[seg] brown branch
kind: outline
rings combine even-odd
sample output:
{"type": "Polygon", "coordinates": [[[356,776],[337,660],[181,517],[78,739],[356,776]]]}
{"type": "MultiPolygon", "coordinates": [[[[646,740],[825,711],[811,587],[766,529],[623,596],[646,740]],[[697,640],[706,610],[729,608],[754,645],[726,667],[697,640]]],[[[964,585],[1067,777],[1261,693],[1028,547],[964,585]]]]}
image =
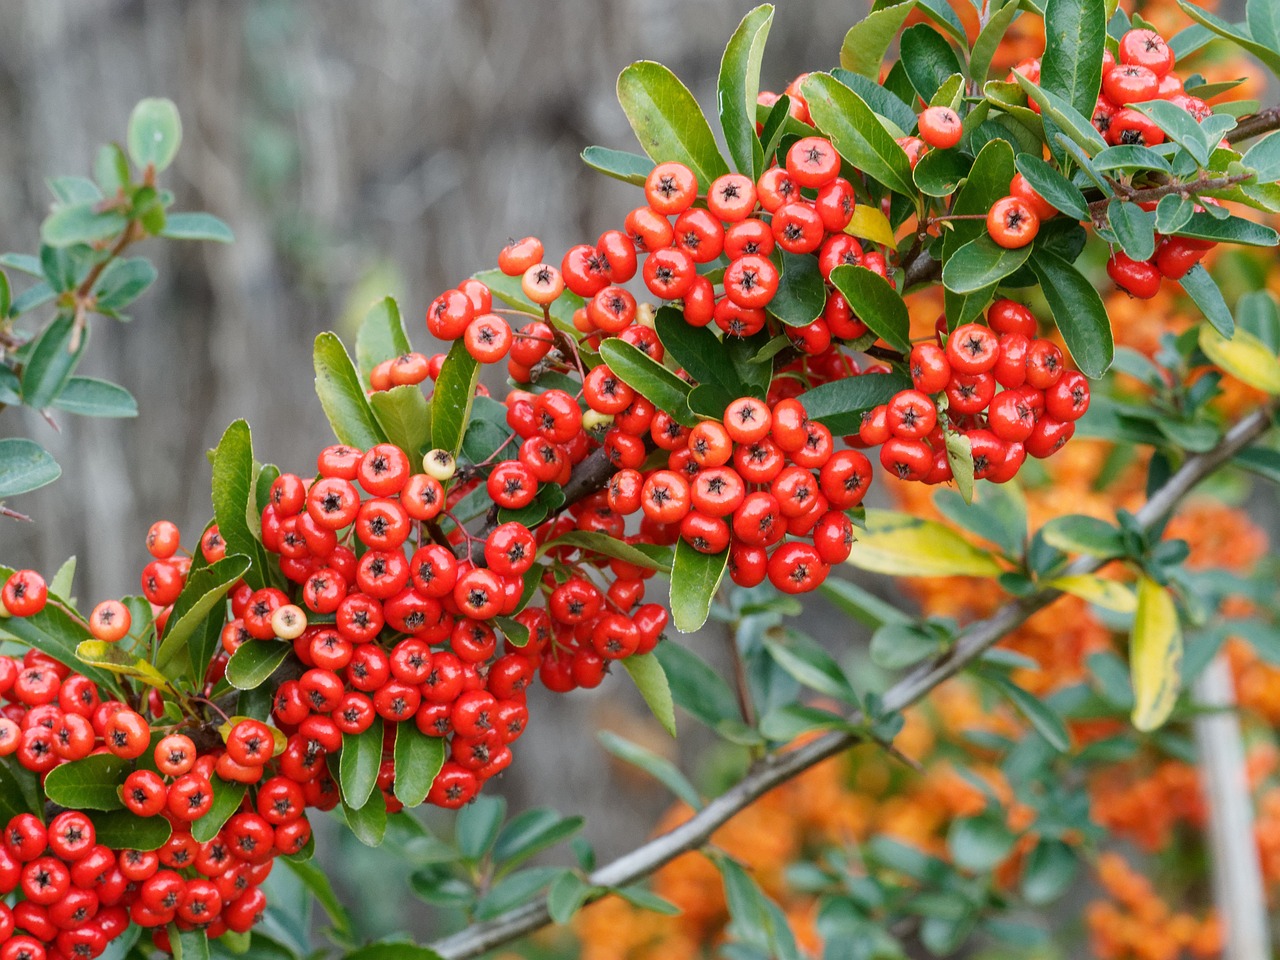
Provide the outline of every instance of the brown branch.
{"type": "MultiPolygon", "coordinates": [[[[764,794],[865,739],[856,733],[832,732],[795,748],[766,756],[741,782],[711,801],[690,819],[595,871],[586,879],[590,885],[605,888],[621,887],[643,879],[679,855],[703,846],[717,829],[764,794]]],[[[1059,590],[1043,589],[1031,595],[1011,601],[990,616],[967,626],[945,654],[919,667],[890,687],[883,697],[884,710],[895,713],[913,705],[1039,611],[1061,596],[1059,590]]],[[[1271,428],[1278,401],[1272,401],[1236,423],[1212,451],[1191,456],[1134,516],[1143,531],[1156,531],[1173,508],[1200,482],[1271,428]]],[[[552,923],[545,897],[430,944],[446,960],[468,960],[552,923]]],[[[1068,567],[1069,573],[1091,573],[1102,567],[1103,560],[1084,558],[1068,567]]],[[[862,723],[862,716],[853,716],[853,722],[862,723]]]]}
{"type": "Polygon", "coordinates": [[[1250,139],[1259,135],[1280,129],[1280,106],[1273,106],[1241,119],[1233,129],[1226,134],[1225,138],[1229,143],[1234,144],[1250,139]]]}
{"type": "MultiPolygon", "coordinates": [[[[1120,183],[1113,183],[1118,198],[1128,202],[1139,203],[1157,201],[1166,196],[1180,195],[1188,198],[1198,193],[1214,190],[1221,190],[1252,179],[1252,173],[1218,177],[1201,177],[1193,181],[1176,181],[1155,186],[1136,189],[1120,183]]],[[[1090,212],[1096,221],[1103,213],[1112,198],[1103,198],[1089,203],[1090,212]]]]}

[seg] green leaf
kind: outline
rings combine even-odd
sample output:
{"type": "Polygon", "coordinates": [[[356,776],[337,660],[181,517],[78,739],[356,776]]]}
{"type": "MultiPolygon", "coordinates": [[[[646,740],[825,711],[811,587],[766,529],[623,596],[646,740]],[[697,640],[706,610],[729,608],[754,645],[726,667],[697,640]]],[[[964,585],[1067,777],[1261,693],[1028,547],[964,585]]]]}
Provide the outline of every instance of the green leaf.
{"type": "Polygon", "coordinates": [[[1108,220],[1124,252],[1134,260],[1144,261],[1149,259],[1155,254],[1155,213],[1144,210],[1136,204],[1114,198],[1107,204],[1108,220]]]}
{"type": "Polygon", "coordinates": [[[1195,201],[1188,197],[1170,195],[1162,198],[1157,205],[1155,230],[1165,235],[1171,235],[1179,231],[1186,226],[1194,212],[1195,201]]]}
{"type": "Polygon", "coordinates": [[[561,925],[567,924],[577,912],[598,890],[583,880],[573,871],[565,870],[551,886],[548,893],[548,912],[555,923],[561,925]]]}
{"type": "Polygon", "coordinates": [[[674,627],[681,632],[690,633],[700,629],[709,614],[711,602],[721,583],[727,566],[728,550],[712,555],[698,552],[682,538],[676,546],[671,579],[670,605],[674,627]]]}
{"type": "Polygon", "coordinates": [[[1011,853],[1016,839],[1006,825],[1002,814],[995,812],[985,812],[975,817],[961,818],[953,821],[948,832],[947,841],[953,860],[960,868],[977,873],[983,873],[993,870],[1011,853]]]}
{"type": "Polygon", "coordinates": [[[837,68],[831,72],[837,80],[854,91],[878,116],[887,120],[896,128],[904,133],[913,129],[917,122],[916,113],[891,91],[879,83],[859,74],[837,68]]]}
{"type": "Polygon", "coordinates": [[[492,849],[500,832],[506,809],[505,799],[482,795],[474,802],[463,809],[456,819],[455,842],[464,859],[471,861],[479,861],[492,849]]]}
{"type": "Polygon", "coordinates": [[[675,161],[682,163],[694,173],[702,193],[715,178],[730,172],[717,147],[714,136],[694,97],[672,72],[663,65],[649,61],[640,61],[627,66],[620,75],[617,84],[618,99],[644,151],[656,162],[675,161]]]}
{"type": "Polygon", "coordinates": [[[990,553],[973,546],[950,528],[940,523],[896,512],[869,508],[866,512],[866,529],[860,532],[847,563],[861,569],[897,576],[968,576],[997,577],[1003,570],[990,553]]]}
{"type": "Polygon", "coordinates": [[[373,368],[382,362],[413,352],[397,303],[394,298],[387,296],[377,301],[369,308],[360,324],[357,334],[355,347],[357,364],[365,387],[370,386],[370,376],[373,368]]]}
{"type": "Polygon", "coordinates": [[[649,357],[636,347],[617,338],[609,338],[600,345],[600,356],[614,374],[660,409],[669,413],[677,422],[687,426],[694,426],[698,421],[689,410],[687,401],[692,386],[649,357]]]}
{"type": "Polygon", "coordinates": [[[723,678],[704,661],[691,651],[674,641],[665,641],[658,644],[653,654],[663,666],[674,700],[679,706],[712,730],[723,720],[738,719],[740,714],[736,697],[723,678]]]}
{"type": "Polygon", "coordinates": [[[155,850],[164,845],[172,833],[172,829],[168,821],[162,816],[144,818],[122,809],[105,812],[90,812],[89,816],[94,825],[98,843],[117,849],[131,849],[143,851],[155,850]]]}
{"type": "Polygon", "coordinates": [[[898,3],[875,10],[859,20],[846,33],[840,51],[840,63],[843,68],[875,81],[879,80],[881,64],[889,47],[915,6],[914,0],[898,3]]]}
{"type": "MultiPolygon", "coordinates": [[[[335,435],[339,442],[364,450],[383,442],[387,442],[387,438],[377,421],[365,395],[358,372],[344,346],[334,333],[324,332],[317,336],[313,354],[316,392],[335,435]]],[[[463,344],[460,340],[455,343],[455,348],[463,344]]]]}
{"type": "Polygon", "coordinates": [[[284,858],[284,864],[298,879],[321,906],[332,923],[334,932],[340,940],[350,941],[354,938],[352,918],[337,896],[326,872],[314,864],[284,858]]]}
{"type": "Polygon", "coordinates": [[[286,659],[292,648],[290,644],[272,640],[264,641],[254,640],[243,643],[229,659],[226,671],[226,680],[235,688],[241,690],[252,690],[263,684],[286,659]]]}
{"type": "Polygon", "coordinates": [[[242,554],[229,555],[209,566],[192,571],[170,615],[156,659],[162,670],[170,667],[180,652],[188,653],[189,666],[194,670],[202,670],[207,665],[190,658],[186,643],[196,632],[197,628],[225,599],[228,592],[246,574],[251,560],[242,554]]]}
{"type": "Polygon", "coordinates": [[[1135,144],[1117,144],[1102,151],[1093,158],[1094,169],[1100,172],[1122,171],[1130,173],[1140,171],[1155,170],[1166,173],[1172,173],[1172,168],[1168,161],[1155,150],[1135,144]]]}
{"type": "Polygon", "coordinates": [[[1020,884],[1022,896],[1033,905],[1045,905],[1059,898],[1070,888],[1078,872],[1079,858],[1072,847],[1060,840],[1043,837],[1030,852],[1023,867],[1020,884]]]}
{"type": "Polygon", "coordinates": [[[868,328],[892,347],[904,353],[910,352],[909,314],[901,295],[881,276],[862,266],[840,265],[831,272],[830,281],[844,297],[852,311],[868,328]]]}
{"type": "Polygon", "coordinates": [[[549,551],[557,547],[575,547],[591,553],[614,558],[648,569],[670,572],[672,563],[672,549],[650,545],[632,545],[604,533],[574,530],[562,535],[544,546],[543,551],[549,551]]]}
{"type": "Polygon", "coordinates": [[[1009,1],[993,13],[979,32],[970,55],[969,74],[980,87],[986,82],[990,73],[991,63],[1008,28],[1021,11],[1021,3],[1009,1]]]}
{"type": "Polygon", "coordinates": [[[504,869],[510,869],[538,853],[562,842],[580,831],[586,822],[582,816],[565,817],[553,809],[540,807],[524,811],[505,824],[499,833],[493,849],[493,860],[504,869]]]}
{"type": "Polygon", "coordinates": [[[953,48],[941,34],[927,24],[917,24],[904,31],[900,40],[900,51],[901,61],[918,96],[926,103],[931,102],[938,90],[950,76],[962,73],[961,66],[953,48]]]}
{"type": "Polygon", "coordinates": [[[769,711],[760,721],[759,728],[762,735],[775,742],[786,743],[813,731],[826,730],[833,730],[851,731],[855,729],[847,720],[839,715],[823,709],[796,704],[783,704],[769,711]]]}
{"type": "Polygon", "coordinates": [[[229,818],[238,810],[247,790],[247,784],[224,780],[216,774],[209,778],[213,788],[214,801],[208,812],[191,824],[191,836],[200,843],[206,843],[217,835],[229,818]]]}
{"type": "Polygon", "coordinates": [[[380,846],[386,831],[387,819],[386,803],[380,792],[374,791],[362,807],[354,808],[344,799],[342,805],[343,815],[354,836],[365,846],[374,847],[380,846]]]}
{"type": "Polygon", "coordinates": [[[921,192],[931,197],[945,197],[951,195],[970,172],[973,160],[954,148],[947,150],[929,150],[917,163],[913,173],[913,180],[921,192]]]}
{"type": "Polygon", "coordinates": [[[1252,334],[1239,328],[1229,340],[1220,332],[1208,326],[1200,326],[1197,342],[1201,349],[1214,364],[1240,381],[1272,395],[1280,395],[1280,361],[1273,350],[1252,334]]]}
{"type": "Polygon", "coordinates": [[[394,754],[396,775],[394,785],[394,795],[407,807],[416,807],[424,801],[445,759],[445,744],[441,738],[429,737],[421,733],[412,722],[397,724],[394,754]]]}
{"type": "Polygon", "coordinates": [[[545,866],[528,868],[511,874],[498,881],[477,903],[474,914],[477,920],[488,920],[523,904],[561,875],[563,868],[545,866]]]}
{"type": "Polygon", "coordinates": [[[1221,337],[1230,338],[1236,333],[1234,321],[1216,281],[1201,264],[1196,264],[1178,281],[1180,285],[1201,311],[1221,337]]]}
{"type": "Polygon", "coordinates": [[[15,758],[0,758],[0,819],[7,823],[15,816],[24,813],[33,813],[43,818],[44,799],[34,773],[23,768],[15,758]]]}
{"type": "Polygon", "coordinates": [[[137,404],[134,397],[123,387],[105,380],[88,377],[71,377],[53,402],[54,408],[78,415],[114,418],[129,418],[138,416],[137,404]]]}
{"type": "Polygon", "coordinates": [[[130,762],[109,753],[102,753],[59,765],[49,772],[44,783],[45,793],[52,802],[69,809],[117,810],[123,806],[117,791],[132,767],[130,762]]]}
{"type": "Polygon", "coordinates": [[[1243,155],[1242,162],[1245,166],[1256,171],[1257,179],[1260,183],[1273,182],[1280,179],[1280,132],[1273,132],[1254,143],[1243,155]]]}
{"type": "Polygon", "coordinates": [[[885,373],[871,373],[834,380],[810,389],[798,397],[809,418],[824,423],[835,435],[855,434],[860,427],[862,413],[888,401],[897,393],[911,387],[907,375],[897,372],[885,373]]]}
{"type": "Polygon", "coordinates": [[[887,624],[906,624],[912,622],[911,618],[896,607],[854,583],[829,577],[819,588],[820,592],[840,610],[857,621],[875,629],[887,624]]]}
{"type": "Polygon", "coordinates": [[[1130,668],[1135,700],[1131,718],[1135,728],[1143,732],[1155,730],[1167,720],[1176,702],[1180,686],[1180,664],[1183,650],[1182,633],[1176,608],[1170,592],[1145,575],[1139,578],[1137,587],[1138,603],[1131,635],[1130,668]]]}
{"type": "Polygon", "coordinates": [[[627,763],[647,773],[659,782],[686,804],[696,810],[701,808],[702,802],[696,790],[680,770],[670,761],[644,748],[609,731],[602,731],[597,734],[598,740],[606,751],[627,763]]]}
{"type": "Polygon", "coordinates": [[[57,206],[41,225],[41,241],[52,247],[66,247],[78,244],[91,244],[117,235],[129,224],[126,217],[115,211],[98,212],[96,200],[57,206]]]}
{"type": "Polygon", "coordinates": [[[166,212],[165,225],[159,235],[168,239],[212,241],[222,243],[230,243],[234,241],[234,235],[230,228],[219,218],[206,212],[166,212]]]}
{"type": "Polygon", "coordinates": [[[910,196],[915,192],[909,163],[905,153],[892,136],[879,122],[870,108],[857,94],[829,74],[813,73],[805,79],[802,85],[815,126],[828,136],[842,157],[876,181],[896,192],[910,196]]]}
{"type": "Polygon", "coordinates": [[[244,577],[255,590],[268,586],[266,552],[258,538],[259,525],[258,514],[253,498],[255,474],[251,432],[248,423],[242,419],[233,422],[224,433],[214,451],[212,463],[212,503],[215,519],[229,555],[239,554],[250,557],[251,563],[244,577]]]}
{"type": "Polygon", "coordinates": [[[898,670],[912,666],[940,652],[939,638],[917,624],[905,622],[891,622],[882,626],[872,635],[869,652],[872,662],[885,670],[898,670]]]}
{"type": "Polygon", "coordinates": [[[656,164],[647,157],[623,151],[597,146],[588,146],[581,153],[581,158],[587,166],[610,177],[638,186],[644,186],[648,176],[656,164]]]}
{"type": "Polygon", "coordinates": [[[1211,148],[1198,122],[1184,109],[1172,103],[1161,100],[1133,104],[1133,108],[1149,118],[1174,142],[1183,147],[1200,166],[1208,165],[1211,148]]]}
{"type": "Polygon", "coordinates": [[[997,284],[1020,268],[1031,256],[1032,246],[1028,244],[1016,249],[1007,249],[996,243],[986,234],[966,244],[955,251],[943,266],[942,280],[945,287],[955,293],[966,294],[975,293],[997,284]]]}
{"type": "Polygon", "coordinates": [[[785,644],[773,639],[765,639],[764,644],[772,659],[786,672],[800,683],[820,693],[848,703],[856,704],[859,700],[847,677],[832,657],[820,646],[797,635],[791,635],[785,644]]]}
{"type": "Polygon", "coordinates": [[[456,457],[460,449],[470,418],[481,367],[467,350],[463,339],[458,339],[450,349],[436,383],[431,403],[431,441],[436,448],[443,449],[456,457]]]}
{"type": "Polygon", "coordinates": [[[1050,91],[1043,89],[1015,71],[1014,75],[1017,82],[1032,100],[1040,106],[1042,116],[1057,125],[1068,139],[1077,145],[1090,157],[1106,149],[1107,143],[1092,125],[1088,115],[1083,114],[1070,102],[1050,91]]]}
{"type": "Polygon", "coordinates": [[[826,288],[820,273],[816,258],[810,255],[801,255],[780,251],[782,266],[778,289],[768,306],[768,312],[789,326],[804,326],[821,316],[826,300],[826,288]]]}
{"type": "Polygon", "coordinates": [[[61,469],[53,457],[38,444],[26,438],[0,438],[0,499],[32,491],[55,481],[61,474],[61,469]]]}
{"type": "Polygon", "coordinates": [[[749,395],[763,399],[772,370],[766,365],[741,362],[746,347],[751,341],[721,340],[706,327],[693,327],[686,322],[679,310],[664,306],[658,311],[655,321],[655,329],[668,355],[702,385],[712,385],[726,395],[726,401],[749,395]],[[765,367],[762,375],[759,371],[760,367],[765,367]],[[726,363],[726,353],[730,362],[726,363]]]}
{"type": "Polygon", "coordinates": [[[673,699],[666,675],[659,660],[651,654],[626,657],[622,663],[656,719],[672,737],[676,737],[676,729],[673,699]]]}
{"type": "Polygon", "coordinates": [[[354,807],[363,807],[373,794],[382,758],[383,738],[383,722],[380,716],[375,718],[371,726],[361,734],[344,734],[339,759],[339,781],[345,801],[354,807]]]}
{"type": "Polygon", "coordinates": [[[798,960],[798,952],[786,916],[768,898],[748,873],[728,856],[714,856],[714,861],[721,872],[728,909],[731,920],[728,931],[734,939],[741,941],[758,954],[779,960],[798,960]]]}
{"type": "Polygon", "coordinates": [[[1041,285],[1043,293],[1070,353],[1080,370],[1087,376],[1095,379],[1101,377],[1109,367],[1115,353],[1109,319],[1101,296],[1094,285],[1071,264],[1050,251],[1041,249],[1029,263],[1041,285]]]}
{"type": "Polygon", "coordinates": [[[374,393],[369,398],[369,402],[376,420],[389,440],[408,454],[411,462],[417,463],[423,454],[432,447],[431,414],[427,401],[418,385],[405,384],[374,393]]]}
{"type": "Polygon", "coordinates": [[[1040,83],[1044,90],[1055,95],[1073,107],[1081,115],[1088,117],[1093,113],[1102,82],[1102,60],[1105,47],[1107,17],[1104,0],[1047,0],[1045,8],[1046,47],[1042,58],[1040,83]]]}
{"type": "Polygon", "coordinates": [[[1067,553],[1080,553],[1101,558],[1122,557],[1126,552],[1122,533],[1115,525],[1091,516],[1071,514],[1053,518],[1040,529],[1039,535],[1047,544],[1067,553]]]}
{"type": "Polygon", "coordinates": [[[1056,750],[1064,752],[1070,748],[1070,736],[1062,719],[1045,701],[1027,691],[1007,677],[996,675],[987,675],[987,680],[998,688],[1013,704],[1043,738],[1056,750]]]}
{"type": "Polygon", "coordinates": [[[133,162],[140,168],[151,166],[158,172],[162,171],[172,163],[180,144],[182,133],[178,110],[171,100],[159,98],[142,99],[133,109],[128,125],[127,134],[127,147],[133,162]]]}
{"type": "Polygon", "coordinates": [[[1198,5],[1184,0],[1178,0],[1178,5],[1189,18],[1220,36],[1230,40],[1247,52],[1252,54],[1260,60],[1274,73],[1280,73],[1280,53],[1262,43],[1198,5]]]}
{"type": "Polygon", "coordinates": [[[1280,234],[1271,228],[1237,216],[1230,216],[1221,220],[1208,213],[1194,213],[1185,227],[1179,231],[1179,235],[1216,242],[1232,243],[1249,246],[1271,247],[1280,243],[1280,234]]]}
{"type": "Polygon", "coordinates": [[[34,409],[48,409],[65,387],[83,354],[89,338],[87,325],[81,329],[78,344],[72,349],[75,324],[72,314],[60,313],[41,333],[32,346],[26,361],[22,380],[23,402],[34,409]]]}
{"type": "Polygon", "coordinates": [[[764,170],[763,148],[756,134],[755,123],[761,61],[765,44],[772,22],[774,10],[771,4],[763,4],[748,12],[728,42],[721,61],[718,80],[718,99],[720,123],[728,149],[738,171],[756,180],[764,170]]]}

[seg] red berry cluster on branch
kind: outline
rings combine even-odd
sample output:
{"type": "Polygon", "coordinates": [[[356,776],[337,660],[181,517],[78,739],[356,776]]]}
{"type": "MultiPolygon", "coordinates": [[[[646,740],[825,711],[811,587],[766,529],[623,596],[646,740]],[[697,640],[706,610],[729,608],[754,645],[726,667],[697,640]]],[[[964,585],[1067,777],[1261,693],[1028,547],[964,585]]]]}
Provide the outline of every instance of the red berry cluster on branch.
{"type": "Polygon", "coordinates": [[[901,479],[936,484],[954,479],[946,445],[947,432],[967,439],[975,478],[1000,483],[1013,479],[1028,455],[1043,459],[1060,449],[1074,433],[1074,424],[1088,409],[1090,393],[1087,380],[1080,372],[1067,370],[1061,350],[1052,342],[1036,338],[1036,319],[1022,304],[998,299],[987,312],[988,326],[970,322],[949,333],[940,321],[936,342],[917,343],[908,358],[914,389],[901,391],[885,405],[876,407],[864,421],[857,439],[867,446],[881,445],[881,465],[901,479]]]}
{"type": "MultiPolygon", "coordinates": [[[[0,756],[10,756],[43,781],[58,766],[105,753],[138,765],[119,789],[123,806],[138,817],[160,817],[170,824],[169,836],[156,850],[116,849],[98,841],[93,821],[83,812],[52,807],[47,824],[30,812],[13,816],[0,839],[0,896],[12,898],[12,906],[0,901],[0,956],[6,960],[71,960],[96,957],[132,923],[156,930],[156,944],[167,949],[166,925],[175,922],[180,929],[204,928],[215,937],[227,930],[248,931],[261,916],[267,900],[260,888],[276,856],[299,852],[311,838],[303,805],[326,803],[296,781],[279,775],[268,778],[257,790],[256,803],[231,816],[213,838],[201,843],[192,836],[192,825],[213,806],[213,774],[225,779],[257,783],[274,752],[275,738],[266,724],[246,719],[228,726],[226,745],[203,735],[204,750],[185,734],[155,729],[141,713],[119,700],[102,699],[97,683],[34,649],[19,662],[0,656],[0,756]]],[[[5,586],[24,585],[31,595],[46,593],[43,581],[34,571],[18,571],[5,586]]],[[[32,616],[44,607],[9,603],[4,604],[12,615],[32,616]]]]}

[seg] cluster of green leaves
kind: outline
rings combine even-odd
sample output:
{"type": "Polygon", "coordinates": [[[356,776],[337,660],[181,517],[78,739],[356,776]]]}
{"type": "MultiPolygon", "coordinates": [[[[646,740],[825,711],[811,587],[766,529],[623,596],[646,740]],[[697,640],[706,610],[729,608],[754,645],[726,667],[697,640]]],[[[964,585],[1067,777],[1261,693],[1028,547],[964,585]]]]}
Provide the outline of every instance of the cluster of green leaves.
{"type": "MultiPolygon", "coordinates": [[[[127,322],[124,310],[154,282],[157,271],[146,257],[124,257],[125,248],[148,237],[228,242],[233,238],[227,226],[211,214],[173,211],[174,194],[158,186],[155,178],[174,161],[182,135],[177,109],[169,100],[147,99],[136,105],[129,122],[125,149],[113,143],[99,148],[91,177],[62,176],[47,182],[55,201],[41,228],[41,244],[37,254],[9,253],[0,257],[0,407],[22,405],[40,412],[51,423],[56,412],[99,417],[136,417],[136,401],[124,387],[102,379],[75,375],[88,344],[91,314],[127,322]],[[31,280],[19,293],[12,290],[9,270],[31,280]],[[37,310],[51,305],[54,316],[39,322],[37,310]]],[[[55,480],[62,471],[52,456],[35,441],[20,437],[0,438],[0,500],[39,488],[55,480]]]]}

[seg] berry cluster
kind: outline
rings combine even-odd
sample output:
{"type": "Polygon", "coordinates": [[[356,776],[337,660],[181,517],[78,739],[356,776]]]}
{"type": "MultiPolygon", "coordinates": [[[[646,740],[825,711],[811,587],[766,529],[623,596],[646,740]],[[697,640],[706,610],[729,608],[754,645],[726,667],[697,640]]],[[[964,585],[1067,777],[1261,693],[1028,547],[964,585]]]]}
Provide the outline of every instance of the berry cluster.
{"type": "MultiPolygon", "coordinates": [[[[1165,134],[1154,121],[1131,105],[1161,99],[1181,108],[1199,123],[1213,114],[1206,101],[1185,92],[1182,80],[1173,71],[1176,56],[1166,40],[1152,29],[1132,29],[1120,39],[1118,60],[1109,50],[1104,54],[1102,89],[1092,116],[1092,124],[1110,145],[1157,146],[1165,141],[1165,134]]],[[[1136,298],[1148,299],[1158,294],[1163,279],[1180,280],[1215,244],[1181,236],[1159,237],[1155,254],[1146,261],[1135,260],[1118,250],[1107,261],[1107,273],[1117,286],[1136,298]]],[[[1014,69],[1033,81],[1039,82],[1040,60],[1034,59],[1020,62],[1014,69]]],[[[1155,210],[1155,201],[1139,203],[1146,210],[1155,210]]],[[[1216,202],[1209,198],[1201,198],[1201,204],[1216,202]]],[[[1032,101],[1029,106],[1038,111],[1038,105],[1032,101]]]]}
{"type": "Polygon", "coordinates": [[[1074,433],[1074,423],[1088,410],[1090,394],[1087,379],[1080,372],[1067,370],[1059,347],[1036,336],[1036,319],[1026,307],[1009,300],[997,300],[987,312],[987,325],[968,323],[947,334],[945,323],[939,320],[937,341],[916,344],[909,357],[913,389],[900,391],[886,404],[877,407],[865,418],[857,438],[867,446],[879,445],[882,466],[901,479],[936,484],[954,479],[945,443],[948,432],[966,438],[971,453],[975,478],[1003,484],[1015,476],[1028,455],[1043,459],[1060,449],[1074,433]]]}
{"type": "Polygon", "coordinates": [[[604,499],[609,511],[619,518],[642,512],[641,535],[651,542],[671,544],[679,537],[701,553],[720,553],[728,548],[730,576],[741,586],[756,586],[766,578],[784,593],[812,591],[826,578],[830,565],[847,559],[853,540],[853,525],[844,511],[860,504],[871,481],[870,462],[857,450],[836,451],[831,433],[823,424],[808,420],[801,402],[792,398],[781,399],[772,406],[749,396],[732,402],[721,421],[704,420],[690,430],[659,414],[620,419],[615,428],[634,438],[645,430],[658,448],[667,452],[667,463],[644,471],[643,444],[637,444],[637,455],[610,477],[604,499]]]}
{"type": "MultiPolygon", "coordinates": [[[[245,719],[228,728],[226,743],[201,752],[192,738],[174,731],[164,735],[123,701],[102,699],[95,682],[34,649],[19,662],[0,656],[0,752],[42,778],[59,765],[106,752],[138,765],[119,789],[124,808],[141,817],[162,817],[171,825],[168,839],[155,850],[114,849],[98,841],[93,821],[83,812],[68,810],[53,814],[47,824],[31,812],[13,816],[0,839],[0,895],[10,899],[0,903],[0,956],[7,960],[69,960],[96,957],[132,923],[156,930],[156,945],[167,949],[166,924],[176,923],[180,929],[205,928],[213,938],[227,930],[248,931],[261,916],[267,901],[259,886],[270,872],[274,856],[299,852],[311,838],[303,804],[325,802],[305,794],[301,784],[280,775],[267,779],[211,840],[201,843],[190,834],[193,823],[211,810],[214,777],[256,783],[274,752],[274,737],[265,724],[245,719]]],[[[19,571],[6,583],[5,608],[13,615],[35,615],[43,606],[8,602],[13,591],[46,592],[42,579],[32,571],[19,571]]]]}

